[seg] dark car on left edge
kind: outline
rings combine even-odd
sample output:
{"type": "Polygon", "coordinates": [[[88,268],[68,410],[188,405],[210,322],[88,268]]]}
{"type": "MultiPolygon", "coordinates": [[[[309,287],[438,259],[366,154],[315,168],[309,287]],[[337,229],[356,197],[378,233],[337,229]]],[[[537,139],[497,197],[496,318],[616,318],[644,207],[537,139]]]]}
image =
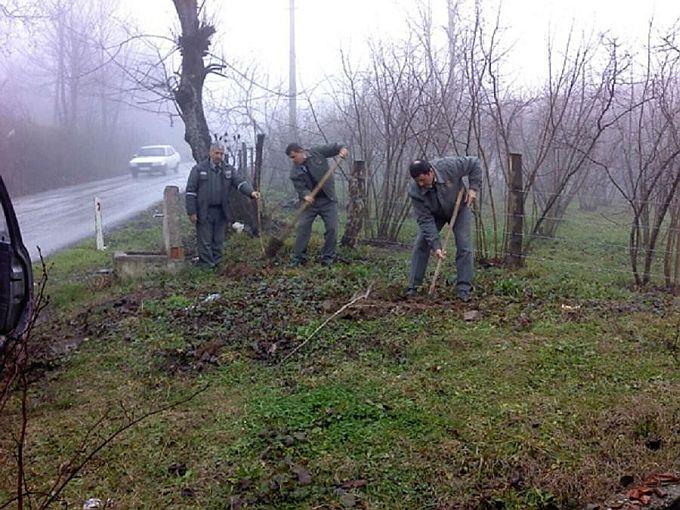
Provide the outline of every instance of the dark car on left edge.
{"type": "Polygon", "coordinates": [[[0,177],[0,201],[2,206],[0,212],[0,350],[12,334],[19,334],[26,325],[30,311],[33,295],[33,280],[30,256],[23,242],[19,226],[11,200],[1,176],[0,177]]]}

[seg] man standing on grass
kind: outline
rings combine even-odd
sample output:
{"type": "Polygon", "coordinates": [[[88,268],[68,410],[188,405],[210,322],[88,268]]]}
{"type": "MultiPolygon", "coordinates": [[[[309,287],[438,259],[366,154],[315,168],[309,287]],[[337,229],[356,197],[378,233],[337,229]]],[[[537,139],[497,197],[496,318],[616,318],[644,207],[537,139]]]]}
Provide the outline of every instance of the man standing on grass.
{"type": "Polygon", "coordinates": [[[325,227],[324,242],[321,254],[321,263],[327,266],[332,264],[336,256],[338,221],[337,201],[333,176],[326,181],[317,195],[313,199],[310,194],[329,169],[327,158],[338,156],[344,159],[348,154],[348,149],[343,144],[332,144],[317,146],[305,151],[298,143],[290,143],[286,148],[285,153],[291,160],[293,164],[290,173],[290,178],[301,201],[309,204],[307,208],[302,214],[298,224],[291,265],[295,266],[304,265],[307,261],[307,247],[311,236],[312,224],[317,216],[321,216],[325,227]]]}
{"type": "Polygon", "coordinates": [[[189,174],[186,190],[186,210],[192,222],[196,225],[197,241],[199,260],[198,265],[208,268],[214,268],[221,262],[224,241],[226,220],[228,216],[228,192],[230,185],[245,195],[258,200],[260,195],[243,177],[239,175],[234,167],[224,162],[225,146],[220,142],[214,142],[210,148],[209,159],[194,166],[189,174]]]}
{"type": "Polygon", "coordinates": [[[443,157],[430,162],[425,159],[414,160],[408,168],[413,181],[408,190],[418,226],[418,231],[412,255],[410,275],[406,296],[411,297],[417,295],[417,289],[422,284],[431,250],[438,259],[444,259],[446,255],[442,247],[439,233],[443,226],[451,219],[459,190],[465,188],[462,178],[468,176],[469,187],[461,204],[453,226],[456,244],[457,292],[458,299],[469,301],[474,273],[474,262],[471,231],[472,227],[473,215],[471,210],[482,183],[482,172],[478,158],[467,157],[443,157]]]}

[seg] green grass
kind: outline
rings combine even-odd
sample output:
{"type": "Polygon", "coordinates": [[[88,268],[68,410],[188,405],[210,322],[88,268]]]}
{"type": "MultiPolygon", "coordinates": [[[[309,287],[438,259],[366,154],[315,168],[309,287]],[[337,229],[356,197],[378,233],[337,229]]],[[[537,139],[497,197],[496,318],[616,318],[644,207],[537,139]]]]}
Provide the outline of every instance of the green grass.
{"type": "MultiPolygon", "coordinates": [[[[592,271],[603,262],[600,250],[574,250],[563,243],[538,242],[526,268],[512,272],[496,267],[478,269],[475,301],[465,305],[455,302],[453,289],[441,283],[438,299],[405,303],[398,298],[408,272],[408,252],[364,248],[342,253],[350,261],[327,269],[313,263],[305,268],[269,267],[258,258],[259,241],[233,235],[227,242],[227,264],[216,274],[188,268],[176,277],[158,277],[122,286],[93,274],[97,268],[110,266],[110,254],[95,253],[88,244],[55,255],[50,275],[51,315],[36,336],[42,342],[58,342],[66,338],[87,338],[76,351],[62,357],[32,386],[28,449],[32,483],[43,489],[101,416],[105,417],[87,443],[116,429],[129,418],[176,401],[206,386],[193,400],[139,423],[97,456],[64,492],[65,502],[78,507],[86,497],[112,498],[119,508],[283,508],[493,508],[520,509],[578,508],[585,503],[603,500],[616,491],[622,474],[633,474],[638,480],[651,472],[677,469],[680,363],[678,302],[665,293],[633,293],[623,257],[605,266],[622,272],[592,271]],[[374,294],[324,327],[291,359],[280,366],[280,359],[372,281],[374,294]],[[481,318],[465,323],[462,312],[478,309],[481,318]],[[661,438],[661,448],[654,450],[644,444],[661,438]]],[[[111,249],[150,249],[160,237],[160,226],[144,218],[109,237],[111,249]]],[[[626,234],[592,224],[590,228],[559,231],[587,247],[605,236],[613,242],[626,234]]],[[[0,498],[11,495],[13,469],[3,461],[0,498]]],[[[16,408],[9,408],[0,426],[7,432],[17,425],[16,408]]],[[[309,249],[319,250],[318,235],[309,249]]],[[[290,241],[281,256],[289,256],[290,241]]]]}

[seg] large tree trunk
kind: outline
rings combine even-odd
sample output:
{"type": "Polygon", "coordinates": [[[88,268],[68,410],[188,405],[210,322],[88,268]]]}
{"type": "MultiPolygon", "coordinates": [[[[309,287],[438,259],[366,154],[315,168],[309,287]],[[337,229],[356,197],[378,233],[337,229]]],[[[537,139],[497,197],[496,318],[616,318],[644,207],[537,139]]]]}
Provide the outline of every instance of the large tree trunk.
{"type": "Polygon", "coordinates": [[[209,155],[210,135],[202,104],[202,92],[205,79],[208,71],[205,65],[204,59],[211,43],[210,39],[215,32],[215,28],[209,24],[199,21],[199,12],[197,0],[173,0],[181,25],[182,32],[177,41],[182,57],[182,64],[179,82],[176,88],[172,91],[185,127],[185,139],[191,149],[196,163],[206,159],[209,155]]]}
{"type": "MultiPolygon", "coordinates": [[[[200,11],[197,0],[173,0],[181,24],[182,32],[177,41],[182,57],[182,64],[179,83],[176,88],[172,91],[185,127],[185,139],[192,151],[193,157],[197,163],[208,158],[211,139],[202,103],[202,93],[205,79],[210,70],[205,64],[204,60],[211,44],[210,38],[216,33],[215,27],[199,19],[200,11]]],[[[229,221],[241,221],[250,227],[251,232],[257,232],[254,208],[250,199],[231,189],[229,195],[229,221]]]]}

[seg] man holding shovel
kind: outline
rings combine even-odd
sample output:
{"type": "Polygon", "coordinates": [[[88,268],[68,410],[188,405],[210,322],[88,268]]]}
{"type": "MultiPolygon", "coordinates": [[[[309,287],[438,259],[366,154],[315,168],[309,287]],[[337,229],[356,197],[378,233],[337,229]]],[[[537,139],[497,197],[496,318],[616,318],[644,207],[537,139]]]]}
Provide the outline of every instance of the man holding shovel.
{"type": "Polygon", "coordinates": [[[291,160],[293,165],[290,172],[290,178],[302,203],[306,203],[306,208],[301,211],[297,228],[293,257],[291,262],[293,266],[304,265],[307,261],[307,248],[311,235],[312,224],[317,216],[321,216],[325,227],[324,242],[321,254],[321,264],[326,265],[331,265],[336,257],[336,251],[338,224],[338,214],[334,180],[332,176],[325,181],[316,196],[312,196],[312,192],[322,179],[329,169],[327,158],[338,156],[344,159],[348,154],[348,150],[344,144],[332,144],[316,146],[306,150],[296,143],[291,143],[286,148],[285,153],[291,160]]]}
{"type": "Polygon", "coordinates": [[[473,216],[471,210],[482,183],[482,172],[478,158],[467,157],[447,157],[436,159],[431,162],[424,159],[414,160],[409,167],[409,172],[414,181],[408,190],[418,226],[418,231],[412,256],[410,275],[406,296],[413,297],[422,283],[431,250],[438,259],[443,260],[446,255],[440,239],[439,232],[445,224],[452,222],[456,242],[457,294],[459,299],[467,302],[470,298],[474,269],[472,238],[471,232],[473,216]],[[462,180],[467,175],[470,188],[466,188],[462,180]]]}

